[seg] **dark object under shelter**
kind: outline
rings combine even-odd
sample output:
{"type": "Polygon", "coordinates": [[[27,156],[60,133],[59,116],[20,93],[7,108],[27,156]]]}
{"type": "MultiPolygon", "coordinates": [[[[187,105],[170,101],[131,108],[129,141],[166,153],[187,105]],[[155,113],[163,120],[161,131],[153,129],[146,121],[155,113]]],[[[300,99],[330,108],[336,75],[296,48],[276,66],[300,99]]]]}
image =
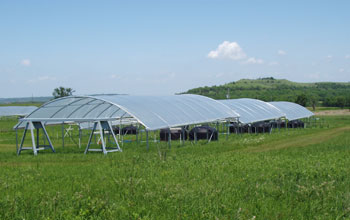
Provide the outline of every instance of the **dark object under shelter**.
{"type": "Polygon", "coordinates": [[[179,140],[180,138],[186,140],[188,136],[188,132],[185,129],[181,128],[172,128],[170,129],[161,129],[160,132],[160,141],[168,141],[169,137],[169,132],[170,130],[171,140],[179,140]],[[184,135],[184,139],[183,137],[184,135]]]}
{"type": "Polygon", "coordinates": [[[288,125],[288,128],[304,128],[304,122],[300,120],[291,120],[293,121],[289,121],[287,125],[288,125]]]}
{"type": "Polygon", "coordinates": [[[252,129],[252,133],[269,133],[273,130],[272,129],[271,123],[267,122],[259,122],[255,123],[251,125],[252,129]]]}
{"type": "Polygon", "coordinates": [[[218,140],[218,133],[216,129],[212,127],[208,126],[199,126],[191,129],[189,133],[189,140],[198,140],[202,139],[207,140],[214,140],[214,141],[218,140]]]}
{"type": "MultiPolygon", "coordinates": [[[[134,135],[138,134],[138,130],[136,126],[134,126],[130,125],[132,126],[127,126],[122,128],[121,130],[121,134],[124,135],[134,135]]],[[[117,126],[113,127],[113,130],[115,134],[119,134],[120,130],[121,129],[117,126]]]]}

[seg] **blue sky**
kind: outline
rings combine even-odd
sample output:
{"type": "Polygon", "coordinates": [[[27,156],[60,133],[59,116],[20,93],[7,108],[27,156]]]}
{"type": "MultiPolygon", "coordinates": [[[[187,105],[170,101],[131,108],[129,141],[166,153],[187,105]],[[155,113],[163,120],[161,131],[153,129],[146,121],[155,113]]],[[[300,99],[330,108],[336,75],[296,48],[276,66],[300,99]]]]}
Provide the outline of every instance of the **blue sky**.
{"type": "Polygon", "coordinates": [[[194,87],[216,85],[238,80],[242,78],[275,77],[301,82],[331,81],[346,82],[350,81],[350,1],[184,1],[10,1],[2,0],[0,4],[0,97],[46,96],[51,95],[54,88],[60,86],[70,87],[76,90],[76,94],[117,93],[155,95],[182,92],[194,87]]]}

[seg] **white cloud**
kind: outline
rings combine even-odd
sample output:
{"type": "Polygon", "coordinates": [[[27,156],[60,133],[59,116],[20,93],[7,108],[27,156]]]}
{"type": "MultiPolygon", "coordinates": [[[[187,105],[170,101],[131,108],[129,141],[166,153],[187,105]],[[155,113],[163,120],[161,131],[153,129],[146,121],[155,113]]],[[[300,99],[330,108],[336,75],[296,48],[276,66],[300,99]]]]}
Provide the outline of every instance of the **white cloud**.
{"type": "Polygon", "coordinates": [[[276,52],[280,55],[286,55],[287,53],[283,50],[279,50],[276,52]]]}
{"type": "Polygon", "coordinates": [[[279,63],[275,61],[271,61],[271,63],[270,61],[268,65],[270,66],[274,66],[279,65],[279,63]]]}
{"type": "Polygon", "coordinates": [[[111,79],[115,79],[119,78],[118,75],[114,74],[113,73],[110,77],[111,79]]]}
{"type": "Polygon", "coordinates": [[[350,59],[350,55],[349,54],[345,56],[345,59],[350,59]]]}
{"type": "Polygon", "coordinates": [[[214,59],[219,58],[237,60],[241,60],[247,57],[243,50],[238,44],[239,43],[235,42],[224,41],[223,43],[219,45],[217,49],[209,52],[208,57],[214,59]]]}
{"type": "Polygon", "coordinates": [[[328,55],[327,57],[328,59],[332,59],[334,57],[332,55],[328,55]]]}
{"type": "Polygon", "coordinates": [[[34,79],[31,79],[26,82],[30,83],[35,83],[45,81],[55,81],[56,79],[56,77],[46,76],[40,76],[34,79]]]}
{"type": "Polygon", "coordinates": [[[242,63],[247,64],[262,64],[265,62],[261,59],[257,59],[253,57],[249,58],[245,61],[242,63]]]}
{"type": "Polygon", "coordinates": [[[31,61],[28,59],[23,59],[20,64],[23,66],[30,66],[31,65],[31,61]]]}
{"type": "Polygon", "coordinates": [[[341,73],[345,71],[345,69],[344,68],[340,68],[339,71],[341,73]]]}

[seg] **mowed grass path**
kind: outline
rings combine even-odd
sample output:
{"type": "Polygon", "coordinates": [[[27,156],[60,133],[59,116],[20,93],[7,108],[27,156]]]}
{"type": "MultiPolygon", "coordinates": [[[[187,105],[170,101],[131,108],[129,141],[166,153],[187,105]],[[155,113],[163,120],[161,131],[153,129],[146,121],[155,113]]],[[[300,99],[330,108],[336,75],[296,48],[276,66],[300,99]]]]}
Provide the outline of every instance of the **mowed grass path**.
{"type": "Polygon", "coordinates": [[[83,150],[73,145],[63,148],[56,144],[57,153],[41,152],[36,158],[28,152],[18,157],[15,154],[14,133],[1,133],[0,145],[0,219],[253,219],[350,219],[350,117],[326,117],[330,124],[330,128],[298,129],[278,132],[268,135],[231,135],[227,141],[223,136],[219,142],[192,144],[188,142],[183,148],[178,142],[173,142],[170,150],[165,143],[158,144],[152,143],[150,151],[146,151],[144,145],[124,144],[123,153],[113,153],[106,156],[94,153],[83,155],[83,150]]]}

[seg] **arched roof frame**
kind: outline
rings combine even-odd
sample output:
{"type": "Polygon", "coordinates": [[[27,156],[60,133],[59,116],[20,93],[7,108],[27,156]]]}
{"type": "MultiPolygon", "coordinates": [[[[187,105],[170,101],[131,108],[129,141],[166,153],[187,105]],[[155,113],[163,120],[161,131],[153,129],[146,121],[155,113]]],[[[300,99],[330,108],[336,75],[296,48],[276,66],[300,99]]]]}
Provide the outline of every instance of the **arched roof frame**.
{"type": "Polygon", "coordinates": [[[273,102],[268,102],[286,114],[286,118],[289,120],[295,120],[304,118],[308,118],[314,115],[314,113],[310,111],[306,108],[296,103],[284,101],[277,101],[273,102]]]}
{"type": "Polygon", "coordinates": [[[285,115],[284,113],[274,106],[266,102],[260,100],[248,98],[239,98],[241,99],[237,99],[219,100],[219,101],[233,109],[236,112],[240,115],[239,121],[242,123],[247,124],[263,121],[277,119],[284,117],[285,115]]]}
{"type": "Polygon", "coordinates": [[[100,95],[98,96],[71,96],[53,100],[46,103],[21,120],[21,122],[14,127],[17,128],[23,128],[26,121],[41,121],[47,124],[51,124],[69,122],[85,122],[103,120],[110,120],[133,119],[144,126],[149,130],[155,130],[165,128],[194,124],[205,123],[219,120],[228,119],[232,120],[240,116],[227,106],[213,99],[197,95],[182,95],[160,96],[140,96],[118,95],[100,95]]]}

